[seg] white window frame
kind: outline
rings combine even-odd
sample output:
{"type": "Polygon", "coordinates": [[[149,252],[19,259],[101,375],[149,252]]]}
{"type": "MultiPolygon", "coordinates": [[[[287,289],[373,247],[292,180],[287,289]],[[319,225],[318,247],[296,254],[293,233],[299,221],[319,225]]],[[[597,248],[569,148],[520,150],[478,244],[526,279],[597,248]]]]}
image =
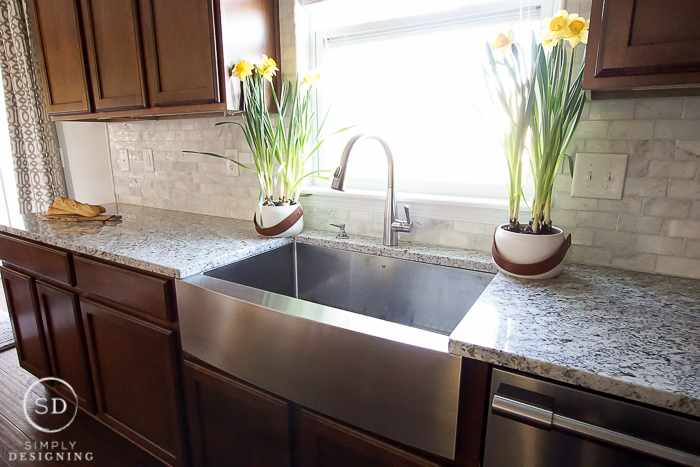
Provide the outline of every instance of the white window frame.
{"type": "MultiPolygon", "coordinates": [[[[442,219],[485,224],[501,224],[508,214],[508,201],[505,196],[501,199],[396,192],[398,204],[410,204],[412,215],[418,218],[442,219]]],[[[336,191],[327,186],[316,185],[308,178],[301,192],[312,196],[304,199],[304,204],[322,207],[352,211],[383,212],[387,192],[382,190],[369,190],[347,189],[343,192],[336,191]]],[[[473,17],[486,12],[513,10],[513,1],[503,0],[485,5],[475,5],[447,12],[442,12],[423,16],[427,25],[450,18],[456,18],[452,25],[445,21],[445,27],[463,24],[473,17]]],[[[309,37],[311,68],[322,68],[323,56],[324,38],[314,24],[310,22],[309,37]]],[[[564,0],[520,0],[521,8],[540,6],[540,19],[552,16],[555,12],[563,8],[564,0]]],[[[357,25],[325,31],[326,35],[333,37],[345,35],[351,40],[367,33],[368,25],[357,25]]],[[[416,18],[400,18],[381,22],[388,30],[401,27],[410,22],[414,22],[416,18]]],[[[320,170],[319,157],[317,153],[312,159],[313,170],[320,170]]],[[[324,109],[321,94],[317,93],[315,97],[317,109],[324,109]]],[[[325,0],[318,0],[307,4],[321,2],[325,0]]],[[[377,28],[375,23],[371,29],[377,28]]],[[[505,194],[505,178],[503,188],[505,194]]]]}

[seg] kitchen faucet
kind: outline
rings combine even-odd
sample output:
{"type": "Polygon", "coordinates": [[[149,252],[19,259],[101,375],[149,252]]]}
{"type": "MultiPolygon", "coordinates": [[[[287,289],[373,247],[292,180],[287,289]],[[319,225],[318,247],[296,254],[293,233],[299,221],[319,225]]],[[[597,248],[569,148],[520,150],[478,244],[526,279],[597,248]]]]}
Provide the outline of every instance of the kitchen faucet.
{"type": "Polygon", "coordinates": [[[335,171],[331,187],[336,190],[343,191],[345,175],[349,155],[354,145],[361,140],[370,139],[375,139],[381,144],[387,157],[388,167],[388,182],[383,231],[383,244],[389,246],[398,246],[398,232],[411,232],[413,224],[410,219],[409,207],[404,205],[406,216],[406,221],[400,219],[396,217],[397,206],[395,197],[394,182],[394,169],[392,153],[386,142],[382,139],[376,136],[362,134],[354,137],[349,141],[345,148],[341,157],[340,164],[335,171]]]}

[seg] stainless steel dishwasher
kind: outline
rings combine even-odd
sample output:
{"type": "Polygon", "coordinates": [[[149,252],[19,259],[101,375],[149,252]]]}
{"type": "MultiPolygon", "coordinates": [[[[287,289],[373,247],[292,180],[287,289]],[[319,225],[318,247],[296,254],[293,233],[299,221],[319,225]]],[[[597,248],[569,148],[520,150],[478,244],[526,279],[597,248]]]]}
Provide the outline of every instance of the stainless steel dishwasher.
{"type": "Polygon", "coordinates": [[[585,466],[606,467],[646,467],[666,465],[700,466],[700,421],[642,406],[567,386],[506,371],[496,369],[493,371],[483,467],[581,467],[585,466]]]}

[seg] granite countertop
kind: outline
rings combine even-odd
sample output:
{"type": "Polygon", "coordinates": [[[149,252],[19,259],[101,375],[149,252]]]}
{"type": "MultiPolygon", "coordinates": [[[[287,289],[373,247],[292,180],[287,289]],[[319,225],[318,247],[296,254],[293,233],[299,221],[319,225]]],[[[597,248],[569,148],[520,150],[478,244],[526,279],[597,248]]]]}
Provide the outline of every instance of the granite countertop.
{"type": "MultiPolygon", "coordinates": [[[[545,281],[524,281],[498,274],[450,337],[450,352],[509,368],[683,413],[700,417],[700,281],[568,264],[560,277],[545,281]]],[[[126,205],[107,205],[108,213],[122,214],[123,222],[106,224],[42,222],[40,214],[25,215],[23,228],[0,226],[1,231],[175,278],[185,278],[281,246],[294,240],[259,237],[249,221],[126,205]]],[[[380,239],[352,235],[349,240],[336,239],[334,233],[306,230],[295,238],[298,242],[421,262],[495,273],[490,253],[403,242],[397,247],[385,247],[380,239]]]]}
{"type": "Polygon", "coordinates": [[[498,274],[450,337],[450,352],[536,375],[695,416],[700,418],[700,281],[597,267],[567,265],[559,277],[544,281],[525,281],[498,274]]]}
{"type": "Polygon", "coordinates": [[[287,238],[263,238],[256,233],[252,222],[241,220],[129,205],[107,204],[107,214],[122,214],[122,222],[73,222],[41,221],[42,214],[27,214],[23,216],[24,226],[9,227],[0,225],[0,231],[108,260],[121,264],[176,278],[188,277],[280,246],[293,241],[287,238]]]}

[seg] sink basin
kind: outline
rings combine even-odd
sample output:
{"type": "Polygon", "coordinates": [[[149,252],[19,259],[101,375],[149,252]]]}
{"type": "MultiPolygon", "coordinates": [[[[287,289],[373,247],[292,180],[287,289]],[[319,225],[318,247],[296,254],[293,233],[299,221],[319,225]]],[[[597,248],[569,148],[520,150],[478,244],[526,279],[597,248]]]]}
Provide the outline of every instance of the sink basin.
{"type": "Polygon", "coordinates": [[[204,273],[208,276],[251,287],[412,327],[426,330],[447,336],[451,333],[492,279],[491,274],[382,257],[303,244],[292,244],[204,273]]]}
{"type": "Polygon", "coordinates": [[[300,405],[393,440],[450,459],[455,455],[460,384],[467,382],[470,375],[462,374],[462,359],[448,352],[449,334],[454,330],[494,276],[490,274],[296,243],[291,244],[176,282],[176,288],[182,345],[185,354],[205,362],[233,376],[300,405]]]}

